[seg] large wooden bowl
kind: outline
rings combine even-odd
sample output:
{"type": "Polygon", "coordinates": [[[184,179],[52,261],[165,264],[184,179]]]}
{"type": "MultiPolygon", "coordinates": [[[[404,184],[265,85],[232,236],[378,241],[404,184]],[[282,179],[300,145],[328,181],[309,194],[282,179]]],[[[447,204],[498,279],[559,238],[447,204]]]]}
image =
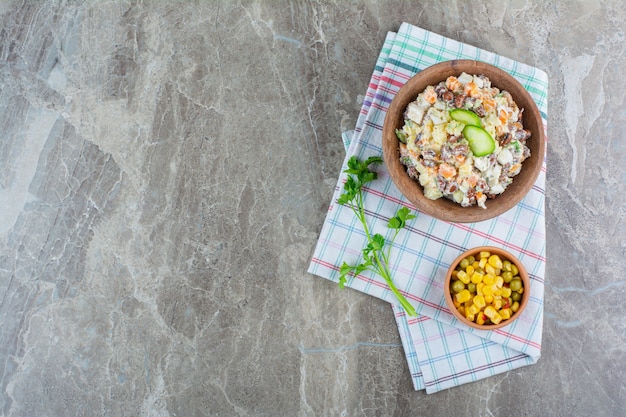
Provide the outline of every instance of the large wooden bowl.
{"type": "Polygon", "coordinates": [[[389,108],[384,122],[382,138],[384,160],[392,179],[402,194],[422,212],[445,221],[465,223],[483,221],[497,216],[509,210],[523,199],[530,190],[539,175],[543,162],[545,151],[545,137],[540,113],[532,97],[518,81],[506,72],[494,66],[481,62],[470,60],[453,60],[434,65],[420,72],[413,77],[398,91],[389,108]],[[483,74],[491,80],[492,86],[509,92],[519,107],[524,109],[522,124],[533,134],[526,143],[532,155],[524,161],[521,171],[503,193],[494,198],[486,201],[486,209],[476,206],[464,207],[446,198],[431,200],[425,197],[421,185],[409,176],[404,165],[399,160],[399,142],[394,130],[402,128],[404,121],[403,115],[409,103],[415,100],[418,94],[430,85],[435,85],[451,76],[459,76],[463,71],[471,75],[483,74]]]}

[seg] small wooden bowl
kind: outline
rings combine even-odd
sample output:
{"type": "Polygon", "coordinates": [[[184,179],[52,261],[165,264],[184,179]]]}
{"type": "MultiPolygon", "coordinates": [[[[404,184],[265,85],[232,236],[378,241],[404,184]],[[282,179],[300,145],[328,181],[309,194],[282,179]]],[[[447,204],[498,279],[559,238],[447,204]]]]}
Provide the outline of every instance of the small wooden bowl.
{"type": "Polygon", "coordinates": [[[540,113],[532,97],[516,79],[504,71],[496,67],[482,62],[470,60],[453,60],[434,65],[420,72],[410,79],[398,92],[392,101],[385,117],[382,135],[383,154],[385,163],[392,179],[402,194],[422,212],[444,221],[465,223],[483,221],[497,216],[507,211],[521,201],[531,189],[539,174],[543,163],[545,152],[545,141],[543,125],[540,113]],[[509,92],[519,107],[524,109],[522,124],[532,135],[527,143],[532,155],[524,161],[521,171],[503,193],[494,198],[486,201],[486,209],[476,206],[464,207],[446,198],[431,200],[425,197],[421,185],[409,176],[399,157],[399,141],[394,130],[402,128],[404,121],[403,115],[408,105],[429,85],[435,85],[451,76],[459,76],[463,71],[471,75],[484,75],[490,79],[492,86],[509,92]]]}
{"type": "Polygon", "coordinates": [[[509,325],[519,317],[527,306],[530,296],[530,279],[527,271],[522,263],[512,254],[500,248],[487,246],[482,246],[468,250],[457,257],[448,269],[444,283],[444,294],[447,305],[453,315],[464,324],[473,328],[481,330],[494,330],[509,325]],[[458,311],[454,305],[450,289],[450,285],[452,272],[465,257],[472,255],[476,257],[482,251],[487,251],[500,257],[503,261],[508,260],[518,268],[519,274],[523,284],[524,291],[521,298],[518,311],[513,314],[510,319],[504,320],[498,324],[480,325],[467,319],[461,314],[458,311]]]}

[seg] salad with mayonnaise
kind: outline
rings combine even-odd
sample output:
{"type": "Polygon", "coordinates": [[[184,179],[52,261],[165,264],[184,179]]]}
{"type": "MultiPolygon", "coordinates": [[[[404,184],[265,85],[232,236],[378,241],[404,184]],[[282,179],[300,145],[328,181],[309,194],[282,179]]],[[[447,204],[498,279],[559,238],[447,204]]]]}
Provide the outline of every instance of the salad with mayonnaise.
{"type": "Polygon", "coordinates": [[[464,207],[476,205],[486,209],[485,201],[502,193],[522,168],[522,162],[531,155],[526,143],[532,134],[522,126],[522,112],[508,92],[491,86],[490,80],[483,75],[471,75],[464,73],[457,77],[452,76],[435,86],[428,86],[405,110],[403,128],[395,130],[400,143],[400,158],[410,176],[421,183],[426,197],[433,200],[443,197],[449,198],[464,207]]]}

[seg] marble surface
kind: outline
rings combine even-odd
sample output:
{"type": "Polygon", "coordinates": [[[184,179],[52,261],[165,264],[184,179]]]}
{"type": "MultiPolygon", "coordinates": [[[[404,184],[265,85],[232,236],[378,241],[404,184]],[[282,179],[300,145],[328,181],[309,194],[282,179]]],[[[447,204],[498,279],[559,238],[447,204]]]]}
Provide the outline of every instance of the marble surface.
{"type": "Polygon", "coordinates": [[[625,238],[624,211],[625,156],[624,9],[621,1],[488,0],[476,1],[307,1],[237,1],[155,2],[97,1],[1,2],[0,16],[0,416],[322,416],[445,415],[626,416],[625,238]],[[305,273],[344,157],[340,133],[353,127],[376,59],[387,31],[395,31],[403,21],[538,67],[549,73],[550,86],[547,192],[547,278],[543,354],[538,364],[432,395],[413,390],[390,305],[305,273]]]}

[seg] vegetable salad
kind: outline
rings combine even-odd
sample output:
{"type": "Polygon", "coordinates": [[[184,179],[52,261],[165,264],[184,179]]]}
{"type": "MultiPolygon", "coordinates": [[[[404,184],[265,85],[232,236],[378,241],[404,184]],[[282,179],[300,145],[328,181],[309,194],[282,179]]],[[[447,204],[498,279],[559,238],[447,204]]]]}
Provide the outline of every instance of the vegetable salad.
{"type": "Polygon", "coordinates": [[[486,209],[486,200],[502,194],[522,168],[522,162],[531,155],[526,143],[531,133],[522,126],[523,109],[519,109],[509,92],[491,86],[490,80],[483,75],[471,75],[464,73],[457,77],[452,76],[435,86],[429,86],[409,104],[404,114],[405,124],[395,132],[400,142],[400,158],[410,176],[421,183],[426,197],[433,200],[446,197],[465,207],[476,205],[486,209]]]}

